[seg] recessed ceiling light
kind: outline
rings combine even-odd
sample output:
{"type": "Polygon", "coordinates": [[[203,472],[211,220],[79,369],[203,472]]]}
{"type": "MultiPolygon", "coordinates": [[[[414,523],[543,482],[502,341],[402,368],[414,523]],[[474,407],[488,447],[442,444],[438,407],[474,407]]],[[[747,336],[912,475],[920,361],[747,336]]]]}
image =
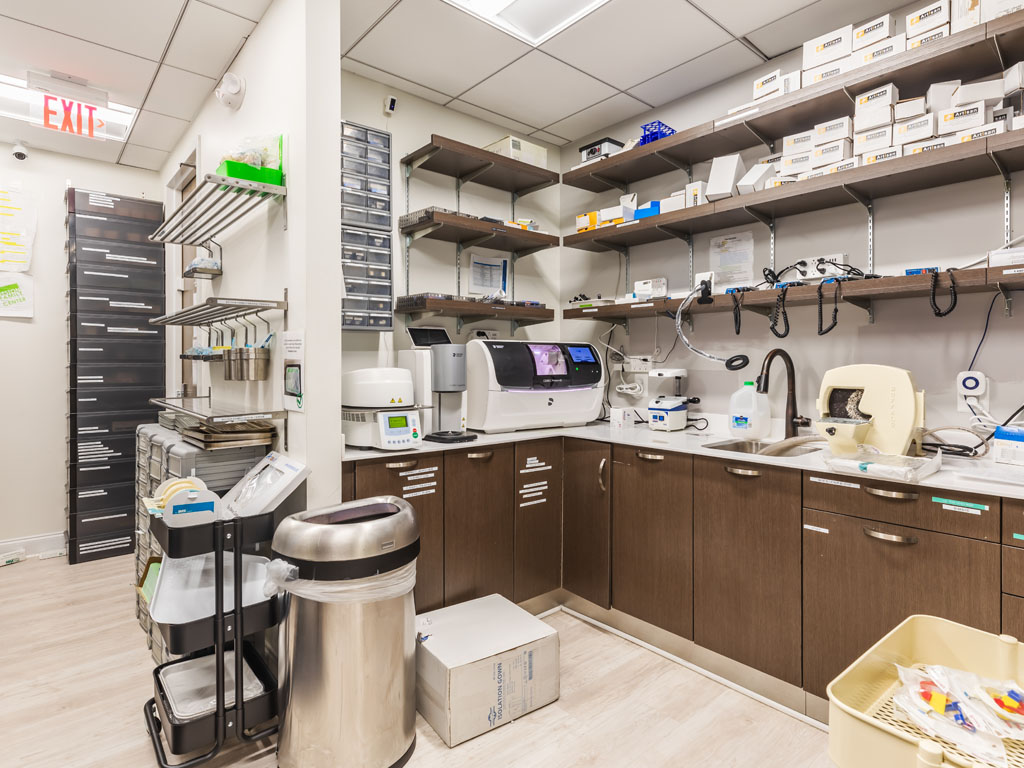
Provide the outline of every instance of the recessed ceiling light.
{"type": "Polygon", "coordinates": [[[444,0],[450,4],[473,15],[490,24],[534,46],[539,45],[609,1],[605,0],[444,0]]]}

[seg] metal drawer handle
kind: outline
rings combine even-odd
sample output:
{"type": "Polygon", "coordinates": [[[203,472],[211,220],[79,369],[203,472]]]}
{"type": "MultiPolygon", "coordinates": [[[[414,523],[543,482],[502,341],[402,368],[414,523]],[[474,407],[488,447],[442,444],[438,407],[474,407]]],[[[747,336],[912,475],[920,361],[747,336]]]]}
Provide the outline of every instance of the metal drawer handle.
{"type": "Polygon", "coordinates": [[[662,455],[649,453],[645,452],[637,451],[636,456],[641,459],[651,461],[663,461],[665,457],[662,455]]]}
{"type": "Polygon", "coordinates": [[[603,477],[605,468],[607,464],[607,458],[602,458],[599,464],[598,477],[599,486],[602,492],[606,492],[607,490],[605,482],[603,477]]]}
{"type": "Polygon", "coordinates": [[[494,451],[486,451],[484,452],[468,453],[466,458],[473,460],[482,460],[492,458],[494,451]]]}
{"type": "Polygon", "coordinates": [[[905,545],[912,545],[918,543],[917,537],[907,537],[891,534],[887,534],[865,527],[862,532],[869,537],[888,542],[905,545]]]}
{"type": "Polygon", "coordinates": [[[761,471],[726,466],[724,469],[728,473],[739,476],[748,477],[761,477],[762,475],[761,471]]]}
{"type": "Polygon", "coordinates": [[[919,494],[915,492],[904,492],[894,491],[863,486],[863,490],[867,493],[876,496],[890,499],[901,500],[918,500],[919,494]]]}
{"type": "Polygon", "coordinates": [[[418,464],[418,460],[410,460],[412,461],[394,462],[385,463],[385,468],[391,470],[398,470],[412,468],[418,464]]]}

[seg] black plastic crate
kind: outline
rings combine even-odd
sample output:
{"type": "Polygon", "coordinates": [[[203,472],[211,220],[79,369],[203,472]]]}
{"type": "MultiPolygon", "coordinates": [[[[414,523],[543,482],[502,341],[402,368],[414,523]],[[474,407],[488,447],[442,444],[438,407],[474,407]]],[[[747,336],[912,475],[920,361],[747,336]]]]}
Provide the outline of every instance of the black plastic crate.
{"type": "MultiPolygon", "coordinates": [[[[163,296],[165,289],[165,277],[162,269],[144,269],[120,265],[69,263],[67,268],[68,288],[72,290],[128,291],[150,296],[163,296]]],[[[82,311],[90,311],[88,307],[82,311]]]]}
{"type": "Polygon", "coordinates": [[[165,252],[163,243],[128,243],[81,237],[75,237],[67,242],[68,263],[125,267],[147,271],[163,271],[165,264],[165,252]]]}
{"type": "MultiPolygon", "coordinates": [[[[122,387],[142,387],[163,389],[165,380],[165,368],[163,362],[128,364],[112,362],[113,363],[81,363],[69,367],[69,377],[74,375],[74,380],[69,382],[72,387],[78,389],[81,397],[83,391],[89,391],[99,388],[122,387]]],[[[128,410],[131,408],[118,406],[115,410],[128,410]]]]}
{"type": "Polygon", "coordinates": [[[69,214],[68,219],[68,238],[83,238],[108,240],[143,245],[151,243],[149,236],[155,232],[161,222],[126,218],[103,214],[69,214]]]}
{"type": "Polygon", "coordinates": [[[80,289],[67,291],[68,311],[72,313],[82,312],[112,316],[137,316],[156,317],[164,314],[164,296],[154,294],[141,294],[130,290],[120,291],[112,291],[104,289],[80,289]]]}
{"type": "Polygon", "coordinates": [[[67,208],[69,213],[78,214],[91,214],[143,220],[150,222],[161,222],[163,218],[163,204],[156,201],[113,195],[102,192],[74,189],[68,189],[67,194],[67,208]]]}
{"type": "Polygon", "coordinates": [[[136,497],[136,488],[134,482],[109,485],[101,488],[81,487],[73,483],[69,485],[68,494],[68,514],[82,514],[97,513],[101,511],[134,506],[136,497]]]}
{"type": "Polygon", "coordinates": [[[68,533],[71,539],[90,539],[97,536],[121,532],[135,525],[135,507],[123,507],[118,509],[96,511],[87,513],[68,513],[67,517],[68,527],[68,533]]]}
{"type": "Polygon", "coordinates": [[[133,526],[123,530],[85,537],[73,538],[65,534],[69,565],[124,555],[130,555],[134,553],[136,532],[133,526]]]}
{"type": "Polygon", "coordinates": [[[68,364],[78,365],[106,363],[163,363],[165,359],[165,348],[162,343],[144,340],[112,340],[78,339],[67,343],[68,364]]]}
{"type": "Polygon", "coordinates": [[[128,434],[114,437],[100,436],[94,436],[82,438],[71,438],[67,440],[68,458],[69,463],[88,465],[129,458],[136,457],[136,442],[134,436],[128,434]]]}
{"type": "Polygon", "coordinates": [[[127,434],[134,436],[138,425],[158,422],[157,406],[148,405],[145,409],[100,413],[79,414],[70,418],[69,423],[70,437],[82,439],[100,436],[127,434]]]}
{"type": "Polygon", "coordinates": [[[149,387],[135,388],[131,387],[95,388],[84,389],[80,388],[70,389],[68,395],[69,414],[74,415],[89,413],[141,410],[151,406],[149,402],[150,398],[160,398],[165,396],[165,389],[162,385],[158,387],[149,387]]]}
{"type": "Polygon", "coordinates": [[[165,337],[165,326],[150,325],[147,316],[108,317],[103,315],[70,313],[68,317],[68,336],[71,340],[100,338],[107,339],[146,339],[163,341],[165,337]]]}

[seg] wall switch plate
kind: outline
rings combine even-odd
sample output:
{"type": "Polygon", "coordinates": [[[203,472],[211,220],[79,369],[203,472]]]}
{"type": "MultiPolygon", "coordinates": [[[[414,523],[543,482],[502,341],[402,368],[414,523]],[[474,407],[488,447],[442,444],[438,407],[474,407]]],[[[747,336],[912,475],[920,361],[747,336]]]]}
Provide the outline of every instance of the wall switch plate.
{"type": "Polygon", "coordinates": [[[845,265],[849,263],[847,254],[843,253],[839,254],[833,254],[817,257],[809,260],[810,264],[809,277],[816,279],[845,276],[847,272],[834,265],[826,262],[835,262],[845,265]]]}
{"type": "Polygon", "coordinates": [[[649,373],[652,365],[650,357],[628,357],[626,363],[628,367],[627,370],[634,373],[649,373]]]}
{"type": "Polygon", "coordinates": [[[715,273],[712,271],[706,272],[696,273],[694,279],[694,288],[700,285],[703,280],[707,280],[710,284],[712,293],[714,292],[714,281],[715,273]]]}
{"type": "Polygon", "coordinates": [[[971,413],[970,405],[966,398],[976,398],[980,406],[987,411],[989,407],[989,390],[987,378],[981,371],[962,371],[956,375],[957,399],[957,411],[963,413],[971,413]]]}
{"type": "Polygon", "coordinates": [[[494,340],[498,339],[498,331],[491,329],[474,329],[473,334],[473,338],[478,338],[483,339],[494,340]]]}

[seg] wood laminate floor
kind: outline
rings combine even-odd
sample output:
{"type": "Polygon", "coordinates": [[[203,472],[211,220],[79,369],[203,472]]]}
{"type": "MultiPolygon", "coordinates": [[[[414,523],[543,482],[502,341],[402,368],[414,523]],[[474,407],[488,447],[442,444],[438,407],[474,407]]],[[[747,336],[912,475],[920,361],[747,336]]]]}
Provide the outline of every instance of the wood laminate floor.
{"type": "MultiPolygon", "coordinates": [[[[523,768],[728,766],[770,768],[828,768],[825,733],[714,682],[641,647],[561,612],[545,619],[561,634],[561,699],[513,723],[449,750],[421,718],[417,720],[417,747],[409,767],[513,766],[523,768]]],[[[152,694],[152,662],[134,614],[133,557],[124,557],[68,567],[62,559],[28,561],[0,569],[0,764],[14,768],[145,768],[156,765],[142,715],[142,705],[152,694]]],[[[276,767],[273,744],[231,748],[208,766],[276,767]]]]}

